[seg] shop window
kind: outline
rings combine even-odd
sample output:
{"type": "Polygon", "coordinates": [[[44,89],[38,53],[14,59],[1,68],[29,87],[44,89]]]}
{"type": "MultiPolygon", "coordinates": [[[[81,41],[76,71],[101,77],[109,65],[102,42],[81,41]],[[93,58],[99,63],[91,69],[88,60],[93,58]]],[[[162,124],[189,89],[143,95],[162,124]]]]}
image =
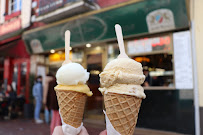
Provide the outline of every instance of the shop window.
{"type": "Polygon", "coordinates": [[[112,60],[117,58],[117,57],[120,53],[120,51],[117,43],[113,43],[115,44],[109,44],[108,47],[108,62],[110,62],[112,60]]]}
{"type": "MultiPolygon", "coordinates": [[[[144,47],[143,42],[139,41],[138,42],[140,43],[135,44],[131,44],[127,46],[128,51],[127,52],[130,58],[134,59],[136,61],[141,63],[143,67],[143,73],[144,73],[146,77],[145,82],[143,85],[145,87],[175,87],[174,82],[174,74],[172,58],[173,58],[172,51],[171,52],[172,45],[168,44],[165,45],[164,43],[162,44],[151,46],[151,50],[147,49],[146,45],[149,46],[149,41],[147,41],[147,43],[144,47]],[[141,45],[138,44],[141,43],[141,45]]],[[[120,53],[117,43],[113,44],[109,44],[108,47],[108,63],[112,60],[117,58],[120,53]]],[[[168,36],[163,37],[166,39],[171,38],[168,36]]]]}
{"type": "Polygon", "coordinates": [[[153,86],[151,87],[155,86],[170,87],[174,87],[174,73],[172,61],[172,54],[168,53],[164,53],[166,54],[161,54],[145,55],[130,57],[133,59],[141,63],[143,67],[143,73],[145,74],[146,78],[144,83],[143,86],[148,87],[153,86]]]}
{"type": "Polygon", "coordinates": [[[18,79],[18,66],[19,65],[15,64],[13,70],[13,74],[12,87],[14,91],[17,91],[17,85],[18,81],[17,83],[18,79]]]}
{"type": "Polygon", "coordinates": [[[172,47],[173,46],[172,42],[172,38],[170,34],[164,34],[166,35],[148,37],[137,39],[127,41],[127,54],[133,59],[141,63],[143,67],[143,73],[145,74],[146,78],[144,83],[143,86],[148,87],[175,87],[174,84],[174,73],[172,60],[173,56],[173,52],[172,47]]]}
{"type": "Polygon", "coordinates": [[[11,14],[13,13],[21,10],[21,5],[22,1],[21,3],[22,0],[9,0],[9,9],[8,7],[9,11],[8,13],[11,14]]]}
{"type": "Polygon", "coordinates": [[[3,84],[4,68],[4,57],[0,57],[0,92],[3,84]]]}

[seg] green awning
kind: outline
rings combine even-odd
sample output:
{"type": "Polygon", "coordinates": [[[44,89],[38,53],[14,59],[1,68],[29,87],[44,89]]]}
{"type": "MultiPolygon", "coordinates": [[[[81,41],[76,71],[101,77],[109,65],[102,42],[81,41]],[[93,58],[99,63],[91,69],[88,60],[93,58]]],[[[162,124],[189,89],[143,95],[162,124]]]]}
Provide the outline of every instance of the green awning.
{"type": "Polygon", "coordinates": [[[39,53],[48,51],[51,49],[57,49],[64,48],[64,35],[65,31],[69,29],[71,32],[71,47],[79,46],[83,45],[87,43],[92,43],[108,41],[116,39],[114,27],[115,24],[119,24],[122,26],[123,30],[124,37],[128,37],[150,33],[153,33],[169,31],[180,29],[187,28],[189,27],[188,18],[186,8],[185,0],[146,0],[141,2],[126,4],[115,8],[107,9],[109,10],[104,9],[97,11],[90,12],[81,16],[71,18],[58,22],[43,27],[28,31],[23,34],[23,38],[31,54],[32,53],[39,53]]]}

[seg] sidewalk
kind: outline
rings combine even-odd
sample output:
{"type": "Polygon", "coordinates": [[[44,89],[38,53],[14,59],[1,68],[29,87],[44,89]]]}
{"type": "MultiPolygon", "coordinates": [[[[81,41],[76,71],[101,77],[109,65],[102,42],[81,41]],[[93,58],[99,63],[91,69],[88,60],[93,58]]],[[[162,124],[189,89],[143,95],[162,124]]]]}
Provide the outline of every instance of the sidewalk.
{"type": "MultiPolygon", "coordinates": [[[[15,120],[0,120],[0,135],[50,135],[50,131],[49,126],[48,124],[35,124],[33,120],[27,119],[19,119],[15,120]]],[[[86,126],[87,129],[90,135],[97,135],[102,131],[105,129],[99,128],[94,128],[86,126]]]]}
{"type": "Polygon", "coordinates": [[[50,135],[49,126],[50,125],[44,124],[35,124],[34,121],[30,120],[20,119],[16,119],[18,120],[8,120],[0,121],[0,135],[50,135]]]}
{"type": "MultiPolygon", "coordinates": [[[[0,120],[0,135],[50,135],[49,125],[45,124],[35,124],[33,120],[27,119],[18,119],[16,120],[0,120]]],[[[166,132],[155,130],[146,129],[142,128],[136,128],[135,130],[135,134],[133,135],[183,135],[181,134],[170,132],[166,132]]],[[[87,122],[84,123],[84,124],[87,129],[89,133],[89,135],[99,135],[99,133],[105,129],[105,125],[103,124],[102,124],[98,126],[90,124],[87,122]]]]}

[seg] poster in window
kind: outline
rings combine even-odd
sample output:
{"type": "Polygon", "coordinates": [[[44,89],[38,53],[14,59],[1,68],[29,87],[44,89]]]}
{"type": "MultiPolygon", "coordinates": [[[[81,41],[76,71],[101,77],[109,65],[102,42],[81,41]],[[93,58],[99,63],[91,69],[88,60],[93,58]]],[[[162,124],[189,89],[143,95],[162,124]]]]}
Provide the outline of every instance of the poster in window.
{"type": "Polygon", "coordinates": [[[173,34],[174,52],[174,58],[175,76],[175,85],[177,89],[193,89],[193,75],[192,64],[191,47],[191,40],[190,33],[189,31],[185,31],[183,32],[177,32],[173,34]]]}

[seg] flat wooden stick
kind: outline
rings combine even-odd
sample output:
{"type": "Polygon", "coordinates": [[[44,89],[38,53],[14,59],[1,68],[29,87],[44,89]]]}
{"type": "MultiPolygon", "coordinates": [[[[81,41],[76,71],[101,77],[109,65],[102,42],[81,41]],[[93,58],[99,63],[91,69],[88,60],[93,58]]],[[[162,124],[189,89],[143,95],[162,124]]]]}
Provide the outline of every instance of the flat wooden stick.
{"type": "Polygon", "coordinates": [[[116,24],[115,27],[116,34],[119,47],[120,52],[120,56],[119,54],[118,58],[128,58],[127,53],[126,55],[125,50],[123,38],[122,29],[120,25],[118,24],[116,24]]]}
{"type": "Polygon", "coordinates": [[[65,33],[65,60],[62,65],[67,64],[71,62],[69,58],[70,50],[70,32],[68,29],[65,33]]]}

